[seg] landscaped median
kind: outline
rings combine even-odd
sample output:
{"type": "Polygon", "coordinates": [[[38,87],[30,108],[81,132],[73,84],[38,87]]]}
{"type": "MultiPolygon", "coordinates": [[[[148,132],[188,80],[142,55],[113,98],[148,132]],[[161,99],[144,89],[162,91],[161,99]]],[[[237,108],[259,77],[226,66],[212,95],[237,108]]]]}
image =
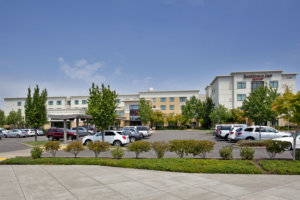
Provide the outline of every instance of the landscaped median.
{"type": "Polygon", "coordinates": [[[63,158],[59,157],[53,158],[45,158],[33,159],[29,157],[18,157],[1,161],[0,165],[96,165],[129,168],[144,169],[164,171],[178,172],[197,173],[220,173],[243,174],[262,174],[265,172],[257,166],[255,162],[251,161],[243,160],[228,160],[206,159],[175,158],[153,159],[120,159],[94,158],[63,158]]]}

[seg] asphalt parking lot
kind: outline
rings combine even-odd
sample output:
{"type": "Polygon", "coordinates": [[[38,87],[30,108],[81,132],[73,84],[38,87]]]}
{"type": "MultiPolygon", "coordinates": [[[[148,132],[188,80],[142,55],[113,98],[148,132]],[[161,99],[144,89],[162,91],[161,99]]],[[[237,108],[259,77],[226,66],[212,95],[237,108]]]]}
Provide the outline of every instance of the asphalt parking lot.
{"type": "MultiPolygon", "coordinates": [[[[229,143],[226,141],[218,139],[213,136],[206,131],[196,130],[165,130],[161,131],[159,130],[154,132],[152,136],[143,140],[151,142],[158,141],[167,141],[175,139],[185,139],[206,140],[210,140],[216,142],[215,146],[213,151],[207,154],[207,158],[219,158],[219,149],[227,145],[234,145],[234,143],[229,143]]],[[[3,138],[0,141],[0,153],[2,153],[20,150],[27,149],[31,148],[21,143],[28,141],[34,141],[34,137],[28,137],[26,138],[3,138]]],[[[269,158],[268,154],[264,148],[255,148],[255,152],[254,159],[267,159],[269,158]]],[[[275,158],[288,159],[292,159],[291,153],[288,151],[282,154],[278,154],[275,158]]],[[[93,152],[87,150],[87,151],[80,152],[78,156],[83,157],[92,157],[94,156],[93,152]]],[[[155,158],[155,153],[152,151],[146,153],[142,153],[139,157],[148,158],[155,158]]],[[[57,152],[57,156],[68,157],[72,157],[72,154],[62,151],[57,152]]],[[[234,158],[240,158],[240,148],[234,147],[234,158]]],[[[125,151],[125,157],[130,158],[136,157],[134,153],[125,151]]],[[[175,153],[171,152],[167,152],[164,157],[178,157],[175,153]]],[[[100,154],[101,157],[111,157],[111,152],[105,152],[100,154]]],[[[38,139],[40,141],[48,139],[44,136],[39,136],[38,139]]],[[[48,153],[44,153],[43,156],[50,156],[48,153]]]]}

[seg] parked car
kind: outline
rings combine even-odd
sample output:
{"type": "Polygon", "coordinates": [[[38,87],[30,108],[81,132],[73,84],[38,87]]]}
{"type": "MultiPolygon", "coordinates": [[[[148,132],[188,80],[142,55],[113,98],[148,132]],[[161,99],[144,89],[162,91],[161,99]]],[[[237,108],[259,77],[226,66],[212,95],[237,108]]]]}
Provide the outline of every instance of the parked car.
{"type": "MultiPolygon", "coordinates": [[[[275,138],[272,140],[281,141],[286,141],[290,143],[290,146],[285,150],[292,150],[294,147],[294,140],[293,136],[289,136],[291,137],[287,137],[275,138]]],[[[300,147],[300,132],[299,132],[296,138],[296,149],[299,149],[300,147]]]]}
{"type": "Polygon", "coordinates": [[[147,126],[126,126],[122,129],[127,130],[133,129],[131,128],[137,129],[138,132],[142,133],[144,139],[144,137],[146,137],[150,136],[152,133],[152,129],[151,129],[147,126]]]}
{"type": "Polygon", "coordinates": [[[240,127],[234,127],[230,132],[228,137],[228,141],[231,142],[236,142],[236,136],[237,132],[239,132],[244,128],[240,127]]]}
{"type": "MultiPolygon", "coordinates": [[[[62,128],[52,128],[48,129],[46,133],[46,137],[51,141],[52,140],[58,140],[64,138],[64,129],[62,128]]],[[[68,140],[72,140],[76,139],[76,133],[67,129],[67,138],[68,140]]]]}
{"type": "Polygon", "coordinates": [[[95,128],[96,130],[96,132],[99,132],[101,130],[96,129],[97,128],[91,125],[85,126],[87,125],[83,126],[79,126],[85,128],[86,130],[87,128],[90,134],[94,134],[95,128]]]}
{"type": "Polygon", "coordinates": [[[241,124],[223,124],[225,125],[221,125],[218,129],[216,137],[219,137],[223,139],[228,140],[228,136],[229,136],[231,130],[236,127],[244,127],[247,125],[241,124]]]}
{"type": "MultiPolygon", "coordinates": [[[[89,135],[87,134],[91,132],[88,132],[86,128],[82,127],[78,127],[79,136],[82,137],[87,135],[89,135]]],[[[77,129],[77,127],[72,127],[71,130],[72,131],[76,133],[77,129]]]]}
{"type": "Polygon", "coordinates": [[[216,137],[219,129],[222,125],[223,124],[221,124],[216,124],[214,129],[213,132],[216,137]]]}
{"type": "Polygon", "coordinates": [[[4,128],[0,128],[0,130],[1,130],[3,134],[7,132],[8,130],[4,128]]]}
{"type": "Polygon", "coordinates": [[[0,141],[2,139],[3,135],[3,133],[1,129],[0,131],[0,141]]]}
{"type": "Polygon", "coordinates": [[[142,133],[138,132],[137,129],[133,129],[133,128],[129,130],[124,130],[122,129],[118,131],[117,132],[122,135],[124,135],[129,137],[130,142],[135,142],[137,140],[141,140],[143,137],[142,133]]]}
{"type": "Polygon", "coordinates": [[[259,132],[261,132],[261,140],[266,140],[281,137],[287,137],[291,136],[291,133],[284,132],[280,132],[277,130],[273,128],[266,126],[251,126],[244,128],[240,131],[236,133],[236,140],[244,140],[242,139],[249,140],[259,140],[259,132]]]}
{"type": "Polygon", "coordinates": [[[26,131],[28,137],[29,136],[34,136],[35,134],[35,130],[33,129],[21,129],[25,131],[26,131]]]}
{"type": "Polygon", "coordinates": [[[38,129],[37,131],[37,135],[40,136],[44,135],[46,134],[42,131],[44,130],[38,129]]]}
{"type": "Polygon", "coordinates": [[[26,132],[18,129],[12,129],[14,130],[10,130],[3,134],[3,137],[7,138],[8,137],[15,137],[19,138],[22,137],[26,137],[26,132]]]}
{"type": "MultiPolygon", "coordinates": [[[[104,133],[104,141],[109,143],[115,146],[120,146],[125,145],[129,143],[129,136],[122,135],[120,134],[116,131],[109,130],[105,130],[104,133]]],[[[96,134],[83,137],[82,142],[85,146],[88,142],[101,141],[102,141],[102,133],[100,132],[96,133],[96,134]]]]}

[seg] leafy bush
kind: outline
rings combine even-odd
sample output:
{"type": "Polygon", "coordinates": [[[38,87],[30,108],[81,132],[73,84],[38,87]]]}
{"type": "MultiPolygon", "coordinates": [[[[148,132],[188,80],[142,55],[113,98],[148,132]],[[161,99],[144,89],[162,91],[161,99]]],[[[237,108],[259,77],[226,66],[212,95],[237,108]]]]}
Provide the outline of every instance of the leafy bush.
{"type": "Polygon", "coordinates": [[[193,143],[192,140],[172,140],[170,141],[169,142],[169,150],[170,152],[174,152],[181,158],[183,158],[184,154],[189,155],[187,154],[191,152],[192,144],[193,143]]]}
{"type": "Polygon", "coordinates": [[[111,153],[114,159],[121,159],[124,155],[124,150],[120,147],[119,146],[114,149],[112,151],[111,149],[111,153]]]}
{"type": "Polygon", "coordinates": [[[300,160],[300,149],[296,149],[295,151],[296,151],[295,159],[298,160],[300,160]]]}
{"type": "Polygon", "coordinates": [[[44,148],[45,146],[45,151],[50,152],[53,157],[55,157],[56,153],[59,149],[60,147],[60,143],[57,141],[49,141],[45,144],[44,148]]]}
{"type": "Polygon", "coordinates": [[[31,157],[34,159],[41,158],[42,152],[43,154],[43,149],[39,147],[33,147],[30,152],[31,152],[31,157]]]}
{"type": "Polygon", "coordinates": [[[201,154],[204,159],[206,157],[206,153],[211,152],[213,149],[215,144],[216,143],[211,141],[205,140],[193,140],[195,141],[190,141],[191,144],[190,153],[192,153],[194,156],[199,155],[201,154]]]}
{"type": "Polygon", "coordinates": [[[97,141],[93,142],[89,142],[87,145],[89,149],[90,150],[94,152],[96,158],[97,156],[98,158],[98,155],[102,152],[107,152],[109,150],[110,146],[111,145],[107,142],[97,141]]]}
{"type": "Polygon", "coordinates": [[[290,143],[285,141],[268,140],[267,142],[266,140],[266,149],[270,157],[270,159],[274,159],[274,157],[275,157],[277,153],[281,153],[285,151],[285,149],[287,149],[290,145],[290,143]]]}
{"type": "Polygon", "coordinates": [[[266,145],[266,141],[259,141],[253,140],[255,141],[247,140],[239,140],[236,144],[236,146],[245,147],[265,147],[266,145]]]}
{"type": "Polygon", "coordinates": [[[157,158],[163,158],[166,151],[167,153],[169,145],[167,142],[163,141],[155,141],[157,142],[153,142],[151,145],[152,149],[155,151],[157,158]]]}
{"type": "Polygon", "coordinates": [[[136,142],[129,144],[129,146],[127,147],[129,151],[135,152],[136,154],[136,158],[138,158],[139,154],[143,152],[147,152],[150,151],[151,147],[150,143],[146,141],[136,141],[136,142]]]}
{"type": "Polygon", "coordinates": [[[70,152],[70,153],[74,154],[75,159],[76,158],[79,152],[84,150],[84,148],[81,142],[79,141],[72,141],[74,142],[70,142],[65,149],[66,152],[70,152]]]}
{"type": "Polygon", "coordinates": [[[255,150],[249,147],[242,147],[240,153],[241,158],[244,160],[253,160],[254,156],[255,150]]]}
{"type": "Polygon", "coordinates": [[[219,153],[222,158],[222,159],[227,160],[232,160],[233,158],[233,147],[231,146],[225,146],[219,150],[219,153]]]}

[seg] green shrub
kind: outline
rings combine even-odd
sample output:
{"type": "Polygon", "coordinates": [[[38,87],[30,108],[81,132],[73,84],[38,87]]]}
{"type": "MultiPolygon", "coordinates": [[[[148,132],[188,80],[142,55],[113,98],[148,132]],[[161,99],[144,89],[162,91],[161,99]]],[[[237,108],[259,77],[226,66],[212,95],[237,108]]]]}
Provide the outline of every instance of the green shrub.
{"type": "Polygon", "coordinates": [[[43,154],[43,149],[39,147],[33,147],[30,152],[31,152],[31,157],[34,159],[41,158],[42,152],[43,154]]]}
{"type": "Polygon", "coordinates": [[[60,143],[57,141],[49,141],[45,144],[44,149],[45,147],[45,151],[50,152],[53,157],[55,157],[56,153],[59,149],[60,147],[60,143]]]}
{"type": "Polygon", "coordinates": [[[274,159],[274,157],[275,157],[277,153],[281,153],[285,151],[285,149],[287,149],[290,145],[290,143],[285,141],[268,140],[267,142],[266,140],[266,149],[270,157],[270,159],[274,159]]]}
{"type": "Polygon", "coordinates": [[[190,153],[192,153],[194,156],[199,155],[201,154],[203,158],[205,158],[207,153],[212,151],[214,147],[215,143],[215,142],[210,141],[206,140],[193,140],[195,141],[190,141],[191,144],[190,153]]]}
{"type": "Polygon", "coordinates": [[[81,142],[79,141],[73,141],[75,142],[70,142],[65,149],[66,152],[70,152],[70,153],[74,154],[75,159],[76,158],[79,152],[84,150],[84,148],[81,142]]]}
{"type": "Polygon", "coordinates": [[[156,141],[152,143],[151,146],[154,151],[155,151],[157,158],[163,158],[165,153],[166,152],[168,151],[168,147],[169,147],[168,143],[164,141],[156,141]]]}
{"type": "Polygon", "coordinates": [[[222,158],[222,159],[227,160],[232,160],[233,158],[233,147],[231,146],[226,146],[222,147],[219,151],[219,153],[222,158]]]}
{"type": "Polygon", "coordinates": [[[242,147],[240,153],[241,158],[244,160],[253,160],[254,156],[255,150],[249,147],[242,147]]]}
{"type": "Polygon", "coordinates": [[[253,140],[255,141],[249,140],[239,140],[236,144],[236,146],[243,147],[265,147],[266,145],[266,141],[261,141],[253,140]]]}
{"type": "Polygon", "coordinates": [[[89,142],[87,145],[87,146],[89,149],[90,150],[94,152],[95,156],[95,157],[99,157],[97,156],[102,152],[107,152],[109,150],[110,146],[111,145],[107,142],[97,141],[93,142],[89,142]]]}
{"type": "Polygon", "coordinates": [[[129,151],[135,152],[136,154],[136,158],[138,158],[139,154],[143,152],[147,152],[150,151],[151,147],[150,143],[146,141],[136,141],[136,142],[129,144],[129,146],[127,147],[129,151]]]}
{"type": "Polygon", "coordinates": [[[124,150],[120,147],[119,146],[114,149],[112,151],[111,149],[111,153],[114,159],[121,159],[124,155],[124,150]]]}
{"type": "Polygon", "coordinates": [[[169,150],[170,152],[174,152],[181,158],[183,158],[184,154],[189,155],[187,154],[191,152],[191,151],[194,140],[173,140],[169,141],[169,150]]]}
{"type": "Polygon", "coordinates": [[[300,160],[300,149],[296,149],[295,152],[296,150],[296,155],[295,156],[296,160],[300,160]]]}

